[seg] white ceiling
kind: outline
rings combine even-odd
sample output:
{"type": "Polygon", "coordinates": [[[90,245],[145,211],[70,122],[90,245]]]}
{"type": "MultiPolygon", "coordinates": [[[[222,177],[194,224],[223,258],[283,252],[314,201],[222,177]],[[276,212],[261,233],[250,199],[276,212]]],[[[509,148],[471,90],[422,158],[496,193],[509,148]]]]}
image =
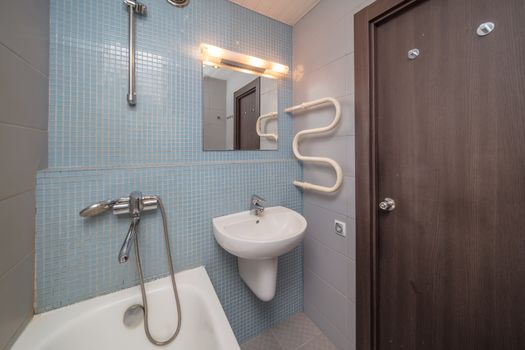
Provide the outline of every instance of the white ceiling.
{"type": "Polygon", "coordinates": [[[292,26],[294,25],[316,5],[318,4],[320,0],[242,0],[229,0],[239,5],[264,15],[274,19],[292,26]]]}

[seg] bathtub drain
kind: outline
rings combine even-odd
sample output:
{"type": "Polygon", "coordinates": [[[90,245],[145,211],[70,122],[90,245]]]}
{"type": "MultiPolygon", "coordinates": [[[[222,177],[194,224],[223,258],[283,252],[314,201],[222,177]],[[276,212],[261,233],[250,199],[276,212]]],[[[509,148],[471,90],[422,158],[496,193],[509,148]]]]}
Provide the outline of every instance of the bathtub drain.
{"type": "Polygon", "coordinates": [[[142,323],[144,316],[144,310],[143,306],[139,304],[137,304],[130,306],[125,312],[123,318],[123,322],[126,327],[131,329],[136,327],[142,323]]]}

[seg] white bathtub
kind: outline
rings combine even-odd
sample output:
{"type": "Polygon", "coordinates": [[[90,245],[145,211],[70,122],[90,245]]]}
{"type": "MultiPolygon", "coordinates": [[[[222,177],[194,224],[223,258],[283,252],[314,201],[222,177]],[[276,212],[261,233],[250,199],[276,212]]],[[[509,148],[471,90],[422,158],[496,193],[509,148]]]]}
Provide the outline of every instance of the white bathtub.
{"type": "MultiPolygon", "coordinates": [[[[123,314],[128,307],[134,304],[142,304],[140,290],[138,286],[78,303],[67,307],[36,315],[14,345],[11,350],[110,350],[117,349],[136,350],[149,349],[186,350],[233,350],[240,349],[204,267],[194,269],[178,273],[176,275],[182,310],[182,324],[179,336],[170,345],[157,347],[148,342],[144,332],[143,322],[133,329],[126,328],[123,323],[123,314]]],[[[169,276],[146,284],[150,313],[150,329],[155,338],[166,339],[174,330],[177,322],[175,305],[169,276]]]]}

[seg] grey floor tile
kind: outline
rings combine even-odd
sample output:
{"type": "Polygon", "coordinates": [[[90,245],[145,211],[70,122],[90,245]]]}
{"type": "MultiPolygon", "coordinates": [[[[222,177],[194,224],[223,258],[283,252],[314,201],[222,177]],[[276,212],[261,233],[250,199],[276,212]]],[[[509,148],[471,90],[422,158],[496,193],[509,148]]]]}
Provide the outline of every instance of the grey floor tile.
{"type": "Polygon", "coordinates": [[[278,342],[284,350],[295,350],[312,340],[322,333],[314,323],[303,313],[298,313],[298,314],[274,327],[271,331],[278,342]]]}
{"type": "Polygon", "coordinates": [[[298,349],[299,350],[337,350],[337,349],[330,341],[325,335],[321,334],[316,337],[312,340],[303,346],[298,349]]]}
{"type": "Polygon", "coordinates": [[[267,332],[262,334],[241,345],[241,350],[283,350],[271,332],[272,331],[267,332]]]}

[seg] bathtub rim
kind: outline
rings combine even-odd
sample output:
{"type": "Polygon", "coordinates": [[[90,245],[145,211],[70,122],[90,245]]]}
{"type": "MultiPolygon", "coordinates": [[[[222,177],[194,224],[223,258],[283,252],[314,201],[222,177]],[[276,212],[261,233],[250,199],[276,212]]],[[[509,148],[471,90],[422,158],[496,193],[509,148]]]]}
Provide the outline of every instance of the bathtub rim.
{"type": "MultiPolygon", "coordinates": [[[[55,327],[72,321],[78,323],[98,312],[126,300],[133,300],[140,296],[140,285],[131,287],[85,300],[69,305],[34,315],[30,322],[14,343],[11,350],[22,350],[31,349],[34,345],[35,339],[40,340],[45,344],[46,340],[54,338],[65,330],[61,327],[55,327]]],[[[204,303],[204,307],[209,311],[210,321],[215,330],[214,334],[221,348],[236,350],[240,348],[223,308],[204,266],[194,268],[174,273],[179,288],[192,289],[195,294],[199,295],[199,299],[204,303]]],[[[171,286],[170,276],[168,275],[146,283],[148,294],[171,286]]],[[[182,321],[184,323],[184,313],[182,321]]]]}

